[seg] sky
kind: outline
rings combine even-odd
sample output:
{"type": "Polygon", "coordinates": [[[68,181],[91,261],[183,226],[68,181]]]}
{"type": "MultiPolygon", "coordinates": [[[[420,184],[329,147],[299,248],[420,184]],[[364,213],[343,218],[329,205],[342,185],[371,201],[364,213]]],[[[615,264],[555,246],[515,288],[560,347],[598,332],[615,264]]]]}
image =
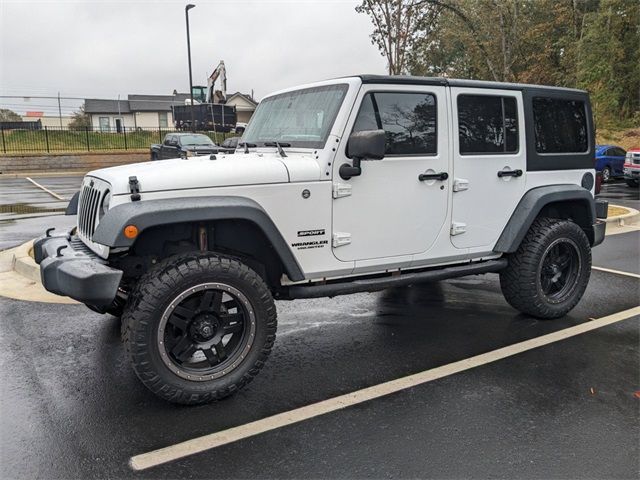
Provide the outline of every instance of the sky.
{"type": "MultiPolygon", "coordinates": [[[[64,1],[0,0],[0,95],[28,96],[28,100],[0,98],[0,108],[10,108],[22,114],[26,110],[57,110],[57,103],[29,97],[46,96],[93,98],[126,98],[127,94],[171,94],[174,89],[187,93],[189,85],[184,7],[188,2],[150,0],[64,1]]],[[[254,93],[257,100],[274,90],[324,79],[359,73],[386,73],[386,61],[370,41],[372,25],[367,15],[355,13],[354,7],[360,2],[347,0],[236,0],[191,0],[197,7],[189,11],[194,85],[206,85],[206,79],[221,59],[226,64],[228,92],[254,93]]],[[[78,101],[63,100],[63,115],[77,108],[78,101]]]]}

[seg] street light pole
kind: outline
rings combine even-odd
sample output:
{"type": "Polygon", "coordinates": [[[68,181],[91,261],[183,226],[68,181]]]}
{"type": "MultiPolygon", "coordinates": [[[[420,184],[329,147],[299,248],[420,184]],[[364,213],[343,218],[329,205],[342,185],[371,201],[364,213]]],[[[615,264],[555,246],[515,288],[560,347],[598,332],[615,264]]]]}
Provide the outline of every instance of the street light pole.
{"type": "Polygon", "coordinates": [[[190,41],[189,18],[189,10],[196,6],[192,4],[188,4],[185,8],[186,26],[187,39],[188,57],[189,75],[190,97],[191,105],[190,109],[191,115],[191,128],[192,132],[195,132],[194,107],[193,88],[192,73],[191,56],[190,41]]]}

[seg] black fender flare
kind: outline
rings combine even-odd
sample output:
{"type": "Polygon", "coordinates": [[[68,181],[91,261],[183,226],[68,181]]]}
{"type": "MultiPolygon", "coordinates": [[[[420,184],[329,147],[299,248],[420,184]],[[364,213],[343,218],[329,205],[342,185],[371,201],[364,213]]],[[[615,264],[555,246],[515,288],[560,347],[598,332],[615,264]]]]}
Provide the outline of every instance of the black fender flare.
{"type": "Polygon", "coordinates": [[[533,222],[545,206],[553,203],[570,202],[584,205],[587,216],[580,225],[585,231],[591,243],[594,244],[593,231],[593,226],[596,222],[595,200],[590,191],[575,184],[564,184],[535,187],[524,194],[502,232],[493,250],[497,252],[512,253],[516,251],[533,222]]]}
{"type": "Polygon", "coordinates": [[[198,197],[149,200],[118,205],[108,211],[100,221],[93,235],[93,241],[103,245],[116,248],[132,246],[135,240],[124,236],[123,228],[131,224],[136,226],[140,233],[151,227],[181,223],[205,221],[239,219],[251,222],[261,229],[278,254],[284,266],[285,272],[292,281],[299,281],[305,278],[301,268],[285,240],[265,210],[256,202],[246,197],[224,196],[213,196],[211,197],[198,197]]]}
{"type": "Polygon", "coordinates": [[[65,211],[65,215],[76,215],[78,212],[78,206],[80,191],[79,191],[74,194],[69,202],[65,211]]]}

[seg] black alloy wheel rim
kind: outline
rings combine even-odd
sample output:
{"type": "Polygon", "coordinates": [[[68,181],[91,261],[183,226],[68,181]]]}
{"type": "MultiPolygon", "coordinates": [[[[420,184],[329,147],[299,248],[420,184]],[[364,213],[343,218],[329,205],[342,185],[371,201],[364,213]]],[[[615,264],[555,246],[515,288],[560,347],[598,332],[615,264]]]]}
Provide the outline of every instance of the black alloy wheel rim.
{"type": "Polygon", "coordinates": [[[249,351],[255,336],[256,323],[253,308],[247,298],[240,291],[229,285],[218,283],[206,283],[189,288],[176,297],[166,309],[161,319],[157,334],[158,349],[163,361],[172,372],[185,379],[193,381],[205,381],[215,379],[227,374],[240,364],[249,351]]]}
{"type": "Polygon", "coordinates": [[[542,293],[550,303],[560,303],[568,298],[573,292],[576,287],[578,278],[581,271],[581,256],[577,245],[570,239],[563,238],[555,241],[547,248],[543,256],[539,272],[539,286],[542,293]]]}

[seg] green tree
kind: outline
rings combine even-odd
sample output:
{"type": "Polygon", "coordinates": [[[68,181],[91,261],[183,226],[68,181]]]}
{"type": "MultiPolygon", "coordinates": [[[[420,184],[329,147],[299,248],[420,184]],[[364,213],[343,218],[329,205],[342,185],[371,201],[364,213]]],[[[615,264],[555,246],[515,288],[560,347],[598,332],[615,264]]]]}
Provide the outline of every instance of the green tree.
{"type": "Polygon", "coordinates": [[[412,46],[419,42],[427,42],[435,27],[440,10],[439,6],[433,5],[422,0],[362,0],[361,4],[356,7],[356,11],[368,15],[375,27],[370,37],[373,45],[377,46],[383,56],[387,59],[388,71],[390,75],[399,75],[407,72],[407,62],[412,46]]]}
{"type": "Polygon", "coordinates": [[[623,119],[632,117],[640,108],[640,26],[640,3],[624,0],[601,0],[598,10],[584,16],[584,30],[578,47],[576,68],[577,86],[586,89],[590,92],[594,113],[601,123],[618,122],[623,119]]]}
{"type": "Polygon", "coordinates": [[[84,110],[84,104],[72,115],[72,119],[69,124],[69,128],[73,130],[83,130],[86,128],[91,127],[91,120],[90,116],[84,110]]]}
{"type": "Polygon", "coordinates": [[[9,122],[18,122],[22,121],[22,119],[18,114],[13,111],[9,109],[0,109],[0,121],[9,122]]]}

